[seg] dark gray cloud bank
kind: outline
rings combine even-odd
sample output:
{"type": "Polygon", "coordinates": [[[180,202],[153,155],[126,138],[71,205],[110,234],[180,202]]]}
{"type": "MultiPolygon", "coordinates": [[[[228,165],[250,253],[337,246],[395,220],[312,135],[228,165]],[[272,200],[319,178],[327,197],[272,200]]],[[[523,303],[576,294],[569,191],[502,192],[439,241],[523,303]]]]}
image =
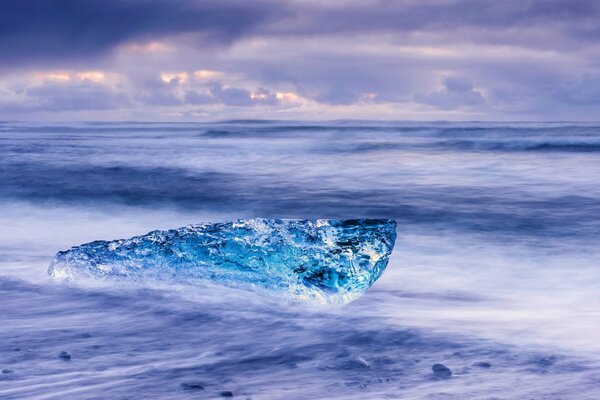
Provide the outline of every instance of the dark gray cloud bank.
{"type": "Polygon", "coordinates": [[[278,10],[265,4],[243,1],[214,1],[106,0],[2,0],[0,8],[0,52],[5,55],[0,61],[5,66],[48,62],[60,65],[66,59],[86,59],[106,54],[116,46],[128,41],[156,39],[165,36],[184,33],[200,33],[203,44],[226,45],[242,37],[258,25],[275,19],[278,10]]]}
{"type": "Polygon", "coordinates": [[[106,118],[213,119],[235,116],[265,118],[351,118],[432,119],[595,120],[600,118],[600,3],[594,0],[498,1],[473,0],[325,1],[300,0],[290,1],[197,0],[163,1],[119,0],[0,0],[0,118],[55,118],[102,119],[106,118]]]}

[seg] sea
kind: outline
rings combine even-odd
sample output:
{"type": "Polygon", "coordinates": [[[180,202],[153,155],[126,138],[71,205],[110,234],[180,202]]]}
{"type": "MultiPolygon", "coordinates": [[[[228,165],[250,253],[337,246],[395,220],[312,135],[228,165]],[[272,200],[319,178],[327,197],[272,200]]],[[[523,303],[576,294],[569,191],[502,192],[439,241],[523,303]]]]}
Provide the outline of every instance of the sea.
{"type": "Polygon", "coordinates": [[[51,123],[2,121],[0,129],[0,399],[256,399],[600,400],[600,124],[582,123],[399,122],[234,120],[205,123],[79,122],[51,123]],[[172,283],[53,282],[46,273],[55,252],[98,239],[112,240],[202,222],[217,222],[253,217],[314,219],[389,218],[397,220],[397,241],[389,263],[381,278],[358,300],[346,306],[295,303],[264,293],[172,283]]]}

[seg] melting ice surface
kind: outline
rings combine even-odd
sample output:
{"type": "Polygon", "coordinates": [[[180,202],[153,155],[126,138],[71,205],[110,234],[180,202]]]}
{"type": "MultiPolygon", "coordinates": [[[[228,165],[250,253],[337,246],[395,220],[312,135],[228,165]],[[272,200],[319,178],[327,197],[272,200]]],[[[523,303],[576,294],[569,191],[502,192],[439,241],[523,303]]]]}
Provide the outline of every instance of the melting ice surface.
{"type": "Polygon", "coordinates": [[[153,279],[186,282],[206,281],[236,288],[257,288],[286,293],[297,299],[327,303],[347,303],[361,296],[382,274],[386,266],[396,238],[396,224],[394,220],[381,219],[329,220],[250,219],[223,223],[205,223],[164,231],[154,231],[142,236],[112,241],[96,241],[59,252],[50,265],[48,272],[55,279],[73,279],[78,277],[107,279],[153,279]]]}

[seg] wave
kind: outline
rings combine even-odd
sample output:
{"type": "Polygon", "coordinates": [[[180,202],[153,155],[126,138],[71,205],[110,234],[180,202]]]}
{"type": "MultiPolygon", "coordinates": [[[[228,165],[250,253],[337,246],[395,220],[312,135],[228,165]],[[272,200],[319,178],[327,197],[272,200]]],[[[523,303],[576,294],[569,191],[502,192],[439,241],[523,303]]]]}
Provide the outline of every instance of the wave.
{"type": "Polygon", "coordinates": [[[303,218],[394,218],[402,224],[429,226],[445,229],[523,236],[557,237],[574,236],[583,237],[600,233],[600,198],[592,193],[571,195],[533,193],[524,189],[507,186],[476,188],[468,186],[403,184],[396,187],[364,187],[360,185],[342,188],[337,185],[310,187],[293,180],[274,180],[273,174],[260,177],[229,172],[201,171],[167,167],[62,165],[31,163],[20,163],[0,166],[0,200],[22,200],[46,204],[59,203],[90,207],[121,205],[148,207],[172,207],[190,210],[224,211],[244,217],[303,218]]]}
{"type": "Polygon", "coordinates": [[[600,152],[600,142],[572,142],[552,141],[541,142],[535,141],[498,141],[476,140],[455,140],[453,141],[442,141],[433,143],[424,147],[442,148],[475,151],[494,151],[519,152],[600,152]]]}
{"type": "Polygon", "coordinates": [[[326,143],[315,146],[315,150],[325,153],[360,153],[383,152],[416,152],[437,151],[487,152],[544,152],[587,153],[600,152],[600,142],[596,141],[590,142],[578,141],[580,142],[548,141],[544,142],[536,141],[511,140],[493,141],[484,138],[477,140],[467,140],[463,139],[457,140],[430,141],[426,142],[420,141],[409,141],[381,140],[376,141],[362,140],[343,142],[326,143]]]}
{"type": "Polygon", "coordinates": [[[597,166],[588,158],[600,151],[600,138],[597,126],[553,124],[420,124],[335,122],[331,123],[233,121],[217,123],[161,124],[70,124],[65,131],[61,126],[45,124],[5,124],[2,129],[18,129],[1,135],[0,145],[0,202],[23,201],[42,204],[60,203],[83,207],[131,206],[224,212],[237,217],[294,218],[394,218],[404,225],[522,237],[590,237],[600,232],[600,194],[597,187],[597,166]],[[566,155],[558,168],[554,159],[556,153],[566,155]]]}
{"type": "Polygon", "coordinates": [[[128,288],[102,289],[36,285],[13,279],[0,278],[0,312],[3,317],[0,354],[6,373],[1,377],[0,394],[2,398],[66,397],[74,389],[77,398],[101,395],[116,399],[136,397],[168,398],[219,397],[219,393],[232,392],[237,398],[260,397],[266,393],[286,393],[286,398],[298,399],[325,394],[332,399],[386,398],[401,392],[412,397],[434,396],[442,390],[461,394],[444,399],[488,398],[490,384],[503,393],[503,398],[518,399],[533,395],[547,399],[563,399],[562,392],[594,397],[594,366],[591,361],[550,350],[535,350],[462,335],[436,333],[426,329],[393,324],[372,309],[381,303],[366,302],[335,311],[300,308],[265,302],[253,297],[228,297],[229,292],[208,291],[190,301],[182,291],[177,297],[161,290],[128,288]],[[452,377],[434,375],[431,366],[442,363],[452,370],[452,377]]]}

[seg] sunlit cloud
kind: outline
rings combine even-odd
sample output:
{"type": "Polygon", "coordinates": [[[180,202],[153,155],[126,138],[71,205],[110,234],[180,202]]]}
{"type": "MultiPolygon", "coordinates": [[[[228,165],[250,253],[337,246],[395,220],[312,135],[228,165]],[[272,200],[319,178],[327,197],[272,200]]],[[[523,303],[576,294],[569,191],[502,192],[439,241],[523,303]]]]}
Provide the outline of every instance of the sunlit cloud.
{"type": "Polygon", "coordinates": [[[370,93],[363,93],[362,97],[367,100],[371,101],[375,100],[378,96],[378,93],[372,92],[368,92],[370,93]]]}
{"type": "Polygon", "coordinates": [[[47,81],[66,82],[70,81],[85,80],[96,82],[102,82],[107,79],[107,75],[105,72],[94,70],[89,71],[52,71],[36,72],[33,76],[36,80],[47,81]]]}
{"type": "Polygon", "coordinates": [[[195,78],[201,80],[214,79],[219,78],[223,76],[223,73],[219,71],[213,70],[195,70],[193,74],[195,78]]]}
{"type": "Polygon", "coordinates": [[[105,80],[106,76],[104,72],[98,71],[84,71],[86,72],[81,72],[76,74],[77,78],[78,78],[82,80],[88,80],[96,82],[101,82],[105,80]]]}
{"type": "Polygon", "coordinates": [[[35,74],[35,78],[46,81],[69,81],[72,77],[70,72],[60,71],[53,71],[49,72],[40,72],[35,74]]]}
{"type": "Polygon", "coordinates": [[[170,83],[174,82],[183,84],[187,83],[189,76],[187,72],[162,72],[160,75],[161,80],[166,83],[170,83]]]}
{"type": "Polygon", "coordinates": [[[286,103],[299,103],[306,99],[304,99],[300,96],[297,94],[293,92],[276,92],[275,97],[280,101],[286,103]]]}
{"type": "Polygon", "coordinates": [[[162,42],[153,41],[146,43],[133,43],[127,44],[122,47],[125,52],[138,53],[161,53],[172,52],[176,50],[173,46],[167,44],[162,42]]]}
{"type": "Polygon", "coordinates": [[[253,100],[265,100],[269,98],[269,94],[261,92],[251,92],[249,95],[249,97],[253,100]]]}

